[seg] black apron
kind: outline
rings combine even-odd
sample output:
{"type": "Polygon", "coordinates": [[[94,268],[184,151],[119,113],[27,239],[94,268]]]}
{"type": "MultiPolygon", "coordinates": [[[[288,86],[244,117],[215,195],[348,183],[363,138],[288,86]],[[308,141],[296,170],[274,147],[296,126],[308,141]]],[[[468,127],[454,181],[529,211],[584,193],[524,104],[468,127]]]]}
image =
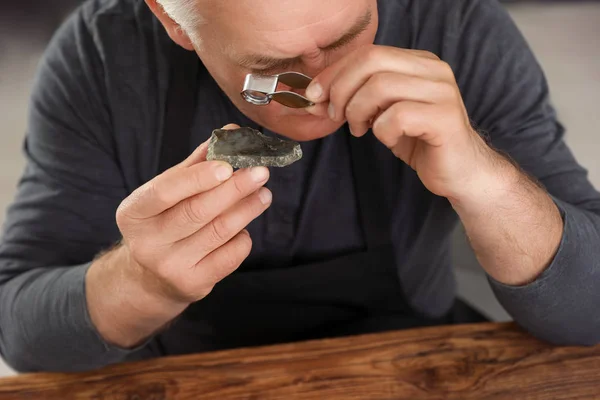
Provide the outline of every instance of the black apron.
{"type": "MultiPolygon", "coordinates": [[[[410,310],[403,296],[394,260],[389,227],[390,219],[378,204],[378,195],[382,190],[369,175],[374,162],[363,150],[364,146],[359,139],[351,139],[349,134],[353,171],[362,227],[366,242],[366,251],[323,262],[269,270],[246,271],[242,268],[220,282],[206,298],[192,305],[167,329],[155,338],[153,349],[162,355],[191,353],[212,350],[331,337],[453,322],[452,313],[435,320],[422,317],[410,310]]],[[[161,172],[180,162],[189,155],[190,134],[196,106],[197,79],[201,64],[195,53],[176,47],[174,54],[159,166],[161,172]]]]}

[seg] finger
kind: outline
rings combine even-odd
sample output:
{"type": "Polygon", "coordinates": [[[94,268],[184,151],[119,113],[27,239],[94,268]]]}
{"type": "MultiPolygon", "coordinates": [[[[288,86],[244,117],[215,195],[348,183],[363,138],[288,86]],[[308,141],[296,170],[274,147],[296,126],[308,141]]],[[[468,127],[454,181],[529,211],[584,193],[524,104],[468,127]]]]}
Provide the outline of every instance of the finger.
{"type": "Polygon", "coordinates": [[[252,247],[252,242],[249,234],[246,230],[242,230],[229,241],[196,264],[188,264],[183,268],[180,260],[169,260],[174,264],[165,264],[164,270],[158,273],[163,276],[164,281],[169,282],[169,294],[183,303],[193,303],[206,297],[217,283],[237,269],[248,256],[252,247]]]}
{"type": "Polygon", "coordinates": [[[440,146],[447,142],[451,133],[445,130],[449,127],[458,125],[449,119],[452,114],[446,111],[443,106],[415,102],[403,101],[394,104],[384,112],[374,121],[373,128],[374,135],[387,147],[391,149],[398,145],[400,138],[404,137],[417,138],[424,141],[431,146],[440,146]]]}
{"type": "Polygon", "coordinates": [[[416,170],[416,161],[419,157],[414,157],[416,147],[418,143],[418,139],[406,136],[401,136],[397,141],[396,145],[390,149],[394,155],[398,158],[402,160],[413,169],[416,170]]]}
{"type": "Polygon", "coordinates": [[[386,72],[400,74],[414,77],[423,81],[446,81],[442,75],[441,68],[436,65],[442,62],[427,58],[421,57],[411,53],[403,52],[398,49],[387,49],[380,49],[364,62],[346,66],[332,81],[329,92],[330,100],[330,118],[335,121],[343,121],[346,117],[345,110],[349,101],[360,88],[375,74],[386,72]]]}
{"type": "Polygon", "coordinates": [[[214,251],[218,249],[247,227],[247,225],[260,215],[268,208],[271,203],[272,196],[270,191],[266,188],[261,188],[257,192],[250,195],[216,218],[203,228],[193,235],[182,240],[174,244],[171,249],[171,254],[178,259],[181,265],[194,265],[202,260],[214,251]]]}
{"type": "MultiPolygon", "coordinates": [[[[228,164],[221,161],[211,161],[200,167],[190,168],[206,161],[206,157],[210,140],[209,138],[195,149],[190,156],[179,164],[167,170],[132,193],[120,206],[120,212],[127,214],[129,218],[140,219],[150,218],[157,215],[188,197],[213,188],[232,175],[234,169],[228,164]]],[[[236,129],[240,127],[235,124],[228,124],[221,129],[236,129]]]]}
{"type": "Polygon", "coordinates": [[[378,115],[395,103],[401,101],[413,101],[433,104],[455,95],[458,90],[446,82],[434,81],[417,77],[395,73],[383,72],[372,75],[368,80],[354,95],[348,103],[345,112],[351,131],[356,137],[364,135],[378,115]]]}
{"type": "Polygon", "coordinates": [[[168,170],[135,190],[120,206],[119,210],[124,216],[134,219],[147,219],[160,214],[185,199],[214,188],[231,177],[234,169],[228,163],[220,161],[207,161],[184,168],[176,168],[168,170]]]}
{"type": "Polygon", "coordinates": [[[444,64],[434,54],[423,51],[402,49],[393,47],[372,45],[360,48],[328,67],[315,77],[307,89],[306,94],[309,99],[316,103],[330,101],[334,102],[332,95],[340,85],[342,87],[338,96],[343,98],[345,94],[352,93],[366,81],[370,75],[376,72],[397,72],[409,75],[435,79],[441,75],[445,69],[438,64],[444,64]]]}
{"type": "Polygon", "coordinates": [[[324,103],[328,103],[330,98],[330,90],[333,79],[348,65],[356,62],[364,52],[363,48],[359,48],[329,66],[322,71],[315,77],[313,79],[305,91],[305,96],[315,104],[324,103]]]}
{"type": "Polygon", "coordinates": [[[207,225],[221,214],[240,201],[256,191],[267,182],[269,175],[268,169],[264,167],[237,170],[231,179],[219,186],[193,197],[188,198],[175,206],[167,210],[156,219],[155,229],[161,233],[161,243],[172,243],[190,236],[207,225]]]}
{"type": "Polygon", "coordinates": [[[349,58],[346,63],[337,64],[335,68],[329,68],[317,77],[315,85],[321,85],[320,89],[323,93],[319,100],[322,102],[329,101],[328,110],[329,118],[338,122],[342,122],[347,118],[345,110],[349,101],[360,87],[374,74],[380,72],[394,72],[412,76],[420,77],[424,79],[453,81],[453,75],[451,69],[434,55],[430,55],[425,52],[417,52],[381,46],[371,46],[366,50],[358,51],[349,58]]]}
{"type": "Polygon", "coordinates": [[[239,268],[239,267],[250,254],[252,247],[252,240],[247,230],[242,230],[227,243],[211,253],[195,266],[192,273],[193,280],[200,283],[200,290],[196,289],[197,294],[193,301],[197,301],[207,296],[212,288],[221,281],[239,268]]]}

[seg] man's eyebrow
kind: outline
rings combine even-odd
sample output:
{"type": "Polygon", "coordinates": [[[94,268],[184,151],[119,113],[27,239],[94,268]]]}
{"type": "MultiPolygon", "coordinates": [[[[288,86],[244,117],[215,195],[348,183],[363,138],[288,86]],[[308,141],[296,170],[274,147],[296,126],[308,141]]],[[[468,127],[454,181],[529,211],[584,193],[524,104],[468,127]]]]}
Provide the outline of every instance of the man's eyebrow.
{"type": "Polygon", "coordinates": [[[261,70],[284,69],[296,62],[300,61],[301,57],[279,59],[266,56],[262,55],[254,54],[256,55],[248,55],[241,58],[236,62],[243,67],[255,70],[261,70]]]}
{"type": "Polygon", "coordinates": [[[365,14],[357,20],[357,22],[341,37],[332,43],[322,48],[322,50],[334,50],[338,48],[342,47],[351,42],[355,39],[366,30],[369,26],[371,22],[372,18],[372,13],[370,7],[365,14]]]}
{"type": "MultiPolygon", "coordinates": [[[[302,56],[291,58],[275,58],[258,54],[252,54],[244,56],[237,60],[238,64],[244,67],[258,71],[265,70],[285,69],[291,65],[300,61],[302,56]]],[[[371,23],[372,17],[371,9],[369,8],[365,14],[359,18],[355,24],[343,35],[332,43],[321,48],[321,50],[328,51],[334,50],[342,47],[348,44],[365,31],[371,23]]]]}

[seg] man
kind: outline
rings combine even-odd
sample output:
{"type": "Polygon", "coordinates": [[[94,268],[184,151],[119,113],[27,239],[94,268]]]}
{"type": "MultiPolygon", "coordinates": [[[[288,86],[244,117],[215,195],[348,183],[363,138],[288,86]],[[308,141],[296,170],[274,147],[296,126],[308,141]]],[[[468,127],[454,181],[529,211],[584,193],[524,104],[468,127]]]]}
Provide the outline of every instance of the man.
{"type": "Polygon", "coordinates": [[[86,3],[57,33],[42,62],[33,95],[25,150],[29,161],[15,201],[9,210],[0,255],[0,350],[9,363],[18,370],[83,370],[130,359],[452,322],[453,282],[449,259],[449,235],[459,217],[500,301],[520,325],[542,339],[564,344],[593,344],[600,340],[599,260],[600,198],[563,142],[563,130],[551,108],[544,76],[524,41],[500,5],[492,0],[221,1],[203,0],[131,0],[99,0],[86,3]],[[229,164],[205,161],[210,131],[227,124],[249,126],[303,142],[304,159],[289,167],[269,171],[263,167],[233,171],[229,164]],[[317,104],[309,109],[293,110],[276,103],[261,108],[244,102],[239,94],[246,73],[274,73],[295,70],[315,78],[305,94],[317,104]]]}

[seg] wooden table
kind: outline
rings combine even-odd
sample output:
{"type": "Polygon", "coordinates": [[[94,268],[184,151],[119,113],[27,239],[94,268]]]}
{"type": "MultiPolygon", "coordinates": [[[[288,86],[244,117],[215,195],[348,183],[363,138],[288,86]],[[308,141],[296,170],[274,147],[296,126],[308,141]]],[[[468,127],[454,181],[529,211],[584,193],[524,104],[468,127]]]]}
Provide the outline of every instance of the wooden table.
{"type": "Polygon", "coordinates": [[[317,399],[321,400],[348,399],[547,399],[600,398],[600,347],[553,347],[536,340],[512,324],[486,324],[431,328],[343,338],[159,359],[113,366],[89,373],[71,374],[31,374],[0,380],[0,399],[121,399],[126,400],[193,399],[317,399]]]}

